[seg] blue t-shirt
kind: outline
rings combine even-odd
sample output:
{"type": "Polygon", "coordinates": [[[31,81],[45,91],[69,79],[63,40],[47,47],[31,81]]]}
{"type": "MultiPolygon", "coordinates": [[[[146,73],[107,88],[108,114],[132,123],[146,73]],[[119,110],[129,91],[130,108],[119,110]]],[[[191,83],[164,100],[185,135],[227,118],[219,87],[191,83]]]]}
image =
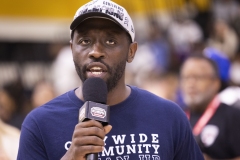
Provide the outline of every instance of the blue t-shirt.
{"type": "MultiPolygon", "coordinates": [[[[144,90],[131,86],[131,94],[126,100],[116,105],[110,107],[110,123],[113,127],[111,131],[105,136],[105,148],[103,152],[99,153],[99,160],[203,160],[201,152],[193,137],[189,122],[181,108],[174,103],[159,97],[144,90]]],[[[18,156],[18,160],[59,160],[64,155],[71,144],[72,136],[75,126],[78,123],[79,109],[85,103],[77,98],[73,90],[56,98],[42,106],[37,108],[30,112],[24,121],[22,126],[18,156]]]]}

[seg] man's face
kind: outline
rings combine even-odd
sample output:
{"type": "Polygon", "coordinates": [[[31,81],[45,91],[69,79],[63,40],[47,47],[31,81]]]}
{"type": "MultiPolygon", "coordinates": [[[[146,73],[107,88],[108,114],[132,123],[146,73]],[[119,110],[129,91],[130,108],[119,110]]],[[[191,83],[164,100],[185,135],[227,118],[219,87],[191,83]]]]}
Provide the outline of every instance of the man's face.
{"type": "Polygon", "coordinates": [[[219,88],[220,83],[218,79],[216,78],[216,74],[214,74],[214,70],[210,63],[203,59],[191,58],[184,63],[184,64],[182,68],[180,76],[181,78],[181,88],[183,95],[183,99],[185,103],[188,107],[193,108],[201,107],[201,105],[205,105],[207,103],[214,97],[217,92],[219,88]]]}
{"type": "Polygon", "coordinates": [[[80,78],[84,82],[87,78],[94,77],[99,77],[106,81],[109,91],[116,87],[119,82],[120,81],[124,82],[124,74],[126,63],[128,58],[130,43],[127,36],[127,33],[115,23],[109,20],[103,19],[88,19],[83,22],[76,28],[71,44],[72,51],[73,55],[73,59],[75,66],[77,72],[80,78]]]}

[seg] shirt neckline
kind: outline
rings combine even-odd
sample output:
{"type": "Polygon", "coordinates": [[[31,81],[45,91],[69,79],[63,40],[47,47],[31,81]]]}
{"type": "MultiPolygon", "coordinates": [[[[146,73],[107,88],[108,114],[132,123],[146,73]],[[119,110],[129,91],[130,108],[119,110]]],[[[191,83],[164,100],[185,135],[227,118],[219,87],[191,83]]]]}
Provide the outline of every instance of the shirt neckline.
{"type": "MultiPolygon", "coordinates": [[[[136,98],[138,93],[136,87],[128,85],[130,87],[131,91],[130,95],[123,101],[117,104],[110,106],[110,110],[113,111],[119,111],[123,110],[129,107],[125,107],[125,106],[129,106],[135,99],[136,98]]],[[[80,108],[79,106],[82,106],[84,103],[84,101],[83,101],[76,96],[75,91],[77,88],[74,89],[68,92],[68,97],[73,104],[77,107],[80,108]]]]}

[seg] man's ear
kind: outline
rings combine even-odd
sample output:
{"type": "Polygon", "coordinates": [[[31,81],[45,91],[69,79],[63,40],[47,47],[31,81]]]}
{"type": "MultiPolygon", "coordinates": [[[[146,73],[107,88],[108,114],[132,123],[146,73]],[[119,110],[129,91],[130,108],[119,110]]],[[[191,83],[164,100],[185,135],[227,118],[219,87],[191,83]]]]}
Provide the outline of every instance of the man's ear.
{"type": "Polygon", "coordinates": [[[128,55],[127,62],[130,63],[132,62],[135,56],[137,49],[137,44],[138,43],[134,42],[130,44],[128,55]]]}

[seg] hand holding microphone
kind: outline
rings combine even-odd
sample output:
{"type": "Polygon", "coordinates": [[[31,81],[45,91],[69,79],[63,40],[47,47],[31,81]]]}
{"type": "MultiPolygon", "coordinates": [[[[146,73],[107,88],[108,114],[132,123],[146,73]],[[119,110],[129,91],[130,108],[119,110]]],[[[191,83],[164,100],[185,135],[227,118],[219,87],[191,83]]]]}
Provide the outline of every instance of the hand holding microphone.
{"type": "Polygon", "coordinates": [[[83,94],[83,97],[85,101],[84,105],[80,108],[79,113],[79,122],[76,126],[73,135],[72,139],[72,143],[68,151],[64,157],[73,158],[77,160],[98,160],[98,153],[102,151],[104,146],[104,138],[107,133],[111,130],[111,126],[108,125],[109,117],[109,107],[106,103],[107,97],[107,88],[106,84],[102,79],[98,78],[90,78],[84,81],[82,90],[83,94]]]}

